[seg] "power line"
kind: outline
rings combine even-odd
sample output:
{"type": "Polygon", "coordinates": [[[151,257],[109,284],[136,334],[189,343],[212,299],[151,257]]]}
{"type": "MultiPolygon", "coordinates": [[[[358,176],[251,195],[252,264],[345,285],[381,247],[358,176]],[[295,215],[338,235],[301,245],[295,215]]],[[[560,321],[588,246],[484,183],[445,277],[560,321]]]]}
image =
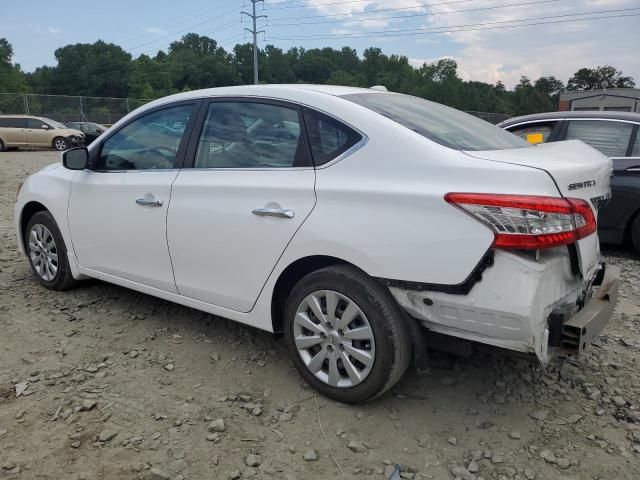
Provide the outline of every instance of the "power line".
{"type": "MultiPolygon", "coordinates": [[[[197,14],[193,14],[171,22],[169,23],[164,23],[158,26],[160,29],[164,28],[173,27],[191,20],[195,18],[201,18],[203,14],[211,12],[215,10],[219,10],[219,6],[211,7],[201,10],[197,14]]],[[[119,45],[126,45],[133,40],[135,40],[152,35],[152,33],[146,32],[141,34],[128,38],[119,43],[119,45]]],[[[226,15],[217,15],[218,19],[219,18],[226,15]]],[[[236,11],[235,9],[232,11],[236,11]]]]}
{"type": "MultiPolygon", "coordinates": [[[[321,21],[285,23],[269,23],[269,26],[284,26],[314,24],[338,23],[363,22],[374,20],[401,19],[430,16],[441,16],[455,14],[489,10],[493,10],[514,7],[557,2],[561,0],[538,0],[521,3],[511,4],[496,6],[480,7],[476,8],[459,10],[447,12],[425,13],[420,13],[408,15],[394,16],[385,16],[381,17],[375,16],[370,18],[360,19],[331,20],[321,21]]],[[[322,18],[325,16],[318,16],[318,18],[322,18]]]]}
{"type": "MultiPolygon", "coordinates": [[[[226,14],[210,17],[205,20],[177,31],[175,31],[161,37],[159,37],[151,41],[147,42],[128,48],[130,50],[136,50],[142,47],[152,44],[157,43],[163,40],[168,38],[172,38],[181,33],[183,33],[205,24],[216,18],[220,18],[232,12],[227,12],[226,14]]],[[[229,25],[233,24],[240,23],[238,20],[233,22],[228,22],[222,25],[229,25]]],[[[215,28],[219,28],[221,25],[215,28]]]]}
{"type": "MultiPolygon", "coordinates": [[[[325,3],[318,3],[310,4],[307,2],[303,2],[298,5],[291,5],[292,2],[267,2],[265,5],[269,6],[269,11],[302,8],[316,8],[325,6],[363,3],[364,2],[371,3],[371,0],[348,0],[346,1],[337,1],[325,3]],[[270,5],[278,5],[283,3],[287,3],[287,5],[278,7],[270,7],[270,5]]],[[[451,2],[419,4],[409,7],[401,7],[397,9],[412,9],[423,8],[433,6],[453,4],[475,1],[476,0],[455,0],[451,2]]],[[[342,14],[346,16],[351,14],[342,14]]],[[[360,13],[366,13],[365,11],[360,13]]]]}
{"type": "Polygon", "coordinates": [[[571,16],[579,16],[620,12],[640,10],[640,8],[628,8],[626,9],[621,9],[558,15],[520,19],[472,24],[455,25],[429,28],[404,29],[364,32],[358,32],[339,34],[317,34],[301,36],[285,37],[271,37],[271,39],[278,40],[291,40],[315,38],[323,38],[327,39],[336,38],[362,38],[375,37],[417,35],[425,34],[452,33],[458,31],[470,31],[468,30],[451,30],[454,29],[460,29],[468,27],[481,27],[495,25],[501,26],[485,29],[510,28],[521,26],[536,25],[550,23],[564,23],[574,21],[583,21],[596,19],[628,17],[640,15],[640,14],[632,14],[614,15],[601,17],[583,18],[576,18],[555,22],[544,22],[532,24],[512,25],[501,25],[499,24],[540,20],[563,18],[571,16]]]}
{"type": "MultiPolygon", "coordinates": [[[[399,7],[379,9],[357,12],[347,13],[331,14],[321,15],[324,17],[341,17],[359,15],[368,15],[373,13],[377,13],[393,11],[412,10],[437,6],[444,6],[471,2],[476,0],[454,0],[454,1],[435,3],[418,4],[413,6],[405,7],[399,7]]],[[[308,16],[292,17],[282,17],[283,20],[293,20],[313,18],[317,18],[319,15],[306,15],[308,16]]],[[[350,2],[337,2],[341,4],[350,2]]],[[[269,9],[268,11],[275,10],[273,9],[269,9]]]]}

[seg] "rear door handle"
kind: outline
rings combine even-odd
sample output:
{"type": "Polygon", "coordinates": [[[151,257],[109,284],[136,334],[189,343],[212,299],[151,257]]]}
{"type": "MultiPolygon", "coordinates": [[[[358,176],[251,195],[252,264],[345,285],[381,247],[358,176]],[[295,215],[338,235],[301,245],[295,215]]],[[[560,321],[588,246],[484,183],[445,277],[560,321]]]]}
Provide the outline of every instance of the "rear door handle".
{"type": "Polygon", "coordinates": [[[286,218],[290,219],[294,218],[294,211],[289,209],[264,208],[257,208],[252,210],[252,213],[259,216],[271,216],[281,218],[286,218]]]}
{"type": "Polygon", "coordinates": [[[160,207],[164,204],[162,200],[156,200],[152,198],[151,199],[147,198],[139,198],[135,200],[138,205],[145,206],[160,207]]]}

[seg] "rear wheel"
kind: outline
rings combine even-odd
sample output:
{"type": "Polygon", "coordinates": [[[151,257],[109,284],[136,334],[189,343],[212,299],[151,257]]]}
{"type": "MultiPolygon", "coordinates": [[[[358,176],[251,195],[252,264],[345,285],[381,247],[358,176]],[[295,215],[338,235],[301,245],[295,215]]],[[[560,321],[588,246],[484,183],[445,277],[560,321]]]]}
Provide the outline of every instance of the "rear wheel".
{"type": "Polygon", "coordinates": [[[60,151],[65,151],[69,149],[69,144],[67,140],[61,137],[56,137],[53,141],[53,146],[55,150],[60,151]]]}
{"type": "Polygon", "coordinates": [[[349,403],[363,402],[381,395],[395,384],[407,370],[412,350],[412,345],[403,314],[388,290],[354,267],[341,265],[321,269],[306,276],[295,286],[288,299],[285,308],[285,341],[297,368],[308,383],[322,394],[339,401],[349,403]]]}
{"type": "Polygon", "coordinates": [[[66,290],[75,284],[67,258],[67,249],[61,234],[54,219],[48,211],[41,211],[34,214],[28,223],[25,233],[25,247],[33,271],[40,283],[50,290],[66,290]]]}

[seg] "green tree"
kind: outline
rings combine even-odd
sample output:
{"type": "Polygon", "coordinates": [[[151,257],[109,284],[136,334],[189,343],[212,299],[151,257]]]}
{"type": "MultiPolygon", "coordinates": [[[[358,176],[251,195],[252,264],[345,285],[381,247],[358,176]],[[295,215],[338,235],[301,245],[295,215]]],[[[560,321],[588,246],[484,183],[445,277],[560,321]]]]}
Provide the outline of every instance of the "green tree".
{"type": "Polygon", "coordinates": [[[567,90],[598,90],[604,88],[633,88],[635,84],[634,80],[628,76],[624,76],[622,72],[611,66],[599,66],[595,68],[580,68],[569,80],[567,86],[567,90]]]}
{"type": "Polygon", "coordinates": [[[8,42],[6,38],[0,38],[0,92],[22,93],[28,91],[27,77],[21,70],[20,65],[12,63],[14,51],[12,45],[8,42]]]}

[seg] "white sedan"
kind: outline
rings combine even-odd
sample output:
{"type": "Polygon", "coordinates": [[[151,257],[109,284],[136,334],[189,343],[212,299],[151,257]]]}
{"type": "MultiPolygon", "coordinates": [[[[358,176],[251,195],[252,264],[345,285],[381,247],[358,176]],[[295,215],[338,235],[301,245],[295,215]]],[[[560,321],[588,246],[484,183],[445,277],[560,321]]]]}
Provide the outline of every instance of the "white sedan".
{"type": "Polygon", "coordinates": [[[344,402],[362,402],[380,395],[399,381],[411,361],[424,368],[427,348],[449,348],[453,337],[466,347],[481,344],[526,353],[544,363],[557,348],[577,354],[597,336],[611,317],[617,295],[618,271],[601,263],[596,230],[597,208],[609,195],[610,160],[578,140],[533,147],[508,132],[456,110],[418,98],[376,90],[310,85],[237,86],[189,92],[154,101],[129,114],[86,148],[64,152],[62,164],[54,164],[30,176],[22,186],[14,209],[19,242],[38,280],[47,288],[63,291],[87,276],[100,279],[283,335],[294,362],[306,381],[325,395],[344,402]]]}

